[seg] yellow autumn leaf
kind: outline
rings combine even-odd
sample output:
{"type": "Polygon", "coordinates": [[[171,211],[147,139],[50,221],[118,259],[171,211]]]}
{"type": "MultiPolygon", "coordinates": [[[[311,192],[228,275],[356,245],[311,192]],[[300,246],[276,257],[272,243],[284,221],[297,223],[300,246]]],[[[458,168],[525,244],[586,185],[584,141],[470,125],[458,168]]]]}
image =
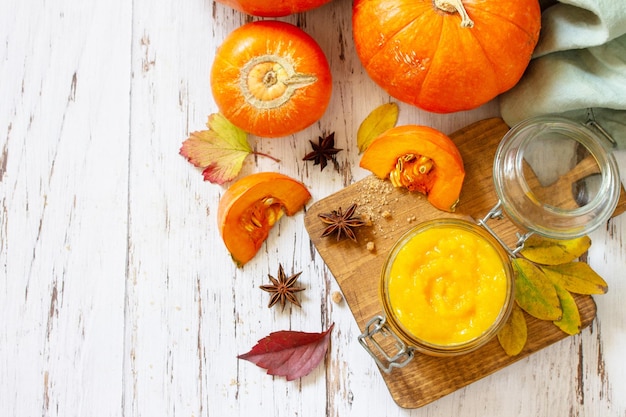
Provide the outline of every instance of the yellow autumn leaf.
{"type": "Polygon", "coordinates": [[[516,274],[515,285],[515,299],[519,306],[529,314],[539,319],[552,321],[561,319],[562,313],[559,299],[554,285],[541,269],[528,260],[521,258],[516,258],[511,261],[516,274]]]}
{"type": "Polygon", "coordinates": [[[604,279],[598,274],[587,264],[583,262],[573,262],[565,264],[552,266],[542,266],[542,269],[553,282],[557,283],[567,290],[574,293],[581,294],[605,294],[608,290],[608,285],[604,279]]]}
{"type": "Polygon", "coordinates": [[[581,326],[581,320],[577,304],[571,294],[564,288],[557,284],[556,283],[555,288],[561,305],[562,315],[561,319],[554,321],[554,324],[566,333],[572,335],[579,333],[581,326]]]}
{"type": "Polygon", "coordinates": [[[373,110],[361,123],[357,132],[357,145],[360,153],[364,152],[374,139],[383,133],[396,125],[398,119],[399,109],[397,103],[388,103],[380,106],[373,110]]]}
{"type": "Polygon", "coordinates": [[[591,239],[587,236],[583,236],[578,238],[567,240],[555,240],[542,237],[538,235],[531,235],[525,242],[523,248],[520,253],[527,259],[536,263],[544,265],[557,265],[570,262],[578,258],[587,251],[591,244],[591,239]]]}
{"type": "Polygon", "coordinates": [[[512,356],[518,355],[524,347],[527,341],[527,326],[525,317],[523,312],[517,304],[514,304],[510,315],[507,321],[497,335],[500,344],[507,355],[512,356]]]}

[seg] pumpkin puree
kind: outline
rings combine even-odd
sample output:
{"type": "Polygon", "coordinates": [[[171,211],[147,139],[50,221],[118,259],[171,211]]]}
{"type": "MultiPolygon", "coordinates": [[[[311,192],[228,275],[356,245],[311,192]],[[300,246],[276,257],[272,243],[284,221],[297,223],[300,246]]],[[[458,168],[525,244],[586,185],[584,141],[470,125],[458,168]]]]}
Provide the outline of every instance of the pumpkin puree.
{"type": "Polygon", "coordinates": [[[506,272],[498,253],[487,241],[469,231],[448,227],[435,227],[416,234],[399,251],[392,265],[388,282],[389,303],[397,321],[414,337],[428,343],[443,346],[450,346],[473,340],[488,330],[497,319],[506,301],[507,289],[506,272]]]}

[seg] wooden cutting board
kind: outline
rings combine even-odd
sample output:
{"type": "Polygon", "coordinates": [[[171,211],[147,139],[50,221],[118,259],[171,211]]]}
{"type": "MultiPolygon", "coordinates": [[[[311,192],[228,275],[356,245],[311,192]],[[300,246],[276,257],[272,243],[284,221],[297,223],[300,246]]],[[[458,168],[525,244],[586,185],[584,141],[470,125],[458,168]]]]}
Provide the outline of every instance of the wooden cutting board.
{"type": "MultiPolygon", "coordinates": [[[[382,266],[393,243],[405,232],[419,223],[431,219],[458,216],[462,217],[483,218],[496,203],[497,199],[492,180],[492,165],[497,147],[508,127],[500,118],[494,118],[477,122],[450,135],[464,158],[466,178],[455,216],[434,209],[422,195],[395,188],[387,181],[381,181],[372,175],[336,193],[313,204],[305,214],[305,226],[311,240],[337,281],[359,326],[362,331],[370,319],[383,312],[378,291],[382,266]],[[357,214],[370,219],[371,225],[357,229],[357,243],[345,238],[338,242],[333,238],[320,238],[325,225],[318,219],[318,214],[349,207],[353,203],[358,203],[357,214]]],[[[393,398],[399,406],[406,408],[418,408],[490,374],[568,336],[550,322],[538,320],[526,315],[529,336],[526,346],[520,354],[514,357],[507,357],[496,338],[475,352],[450,358],[437,358],[418,353],[410,364],[401,369],[395,369],[389,374],[381,372],[393,398]]],[[[505,217],[500,220],[492,220],[490,225],[510,247],[514,247],[519,229],[505,217]]],[[[583,329],[592,322],[596,313],[595,304],[591,296],[575,296],[580,311],[583,329]]],[[[626,210],[625,194],[623,189],[615,215],[620,214],[626,210]]]]}

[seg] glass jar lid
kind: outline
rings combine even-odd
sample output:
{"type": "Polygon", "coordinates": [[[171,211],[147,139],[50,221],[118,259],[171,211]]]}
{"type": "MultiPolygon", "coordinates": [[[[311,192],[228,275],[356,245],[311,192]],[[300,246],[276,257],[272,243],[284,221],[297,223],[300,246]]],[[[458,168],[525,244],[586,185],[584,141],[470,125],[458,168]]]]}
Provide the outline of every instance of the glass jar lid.
{"type": "Polygon", "coordinates": [[[529,231],[554,239],[569,239],[585,235],[608,220],[616,207],[620,192],[620,182],[617,163],[611,151],[606,148],[602,139],[591,130],[582,125],[565,118],[549,116],[543,116],[526,120],[512,127],[503,138],[496,152],[493,170],[495,189],[504,209],[512,221],[529,231]]]}

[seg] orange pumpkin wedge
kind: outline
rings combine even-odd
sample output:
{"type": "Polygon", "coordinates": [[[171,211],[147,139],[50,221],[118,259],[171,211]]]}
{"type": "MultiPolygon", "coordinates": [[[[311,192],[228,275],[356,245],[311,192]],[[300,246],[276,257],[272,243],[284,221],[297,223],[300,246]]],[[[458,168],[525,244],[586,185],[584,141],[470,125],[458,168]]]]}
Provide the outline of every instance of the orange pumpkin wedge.
{"type": "Polygon", "coordinates": [[[438,130],[425,126],[407,125],[391,128],[376,138],[364,152],[359,165],[382,179],[389,178],[393,185],[397,187],[404,187],[411,191],[417,191],[426,195],[429,202],[435,207],[441,210],[450,212],[454,211],[458,202],[465,174],[463,162],[460,152],[450,138],[438,130]]]}
{"type": "Polygon", "coordinates": [[[219,230],[227,249],[236,263],[241,267],[254,257],[267,237],[274,224],[281,218],[283,214],[292,215],[299,211],[312,196],[303,184],[283,174],[271,172],[262,172],[249,175],[237,181],[230,186],[220,200],[218,208],[218,220],[219,230]]]}

